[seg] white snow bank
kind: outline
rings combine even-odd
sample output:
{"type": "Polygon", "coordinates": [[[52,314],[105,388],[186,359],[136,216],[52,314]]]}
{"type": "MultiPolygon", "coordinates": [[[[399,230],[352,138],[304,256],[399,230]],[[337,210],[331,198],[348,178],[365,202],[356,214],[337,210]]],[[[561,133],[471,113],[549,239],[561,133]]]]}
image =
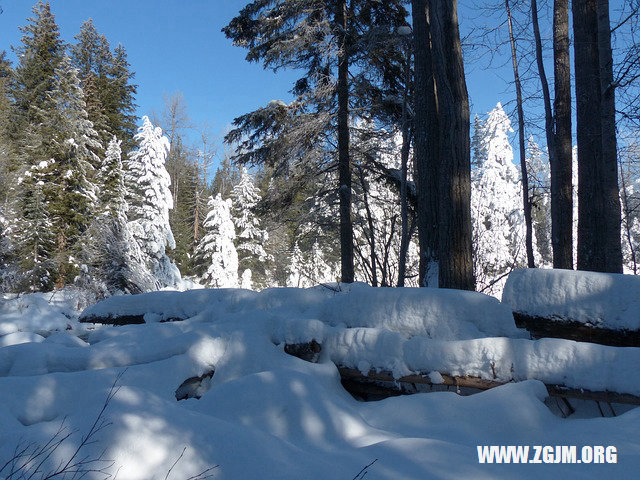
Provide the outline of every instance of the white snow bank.
{"type": "Polygon", "coordinates": [[[42,336],[34,333],[28,332],[14,332],[0,337],[0,347],[22,344],[31,342],[36,343],[42,342],[46,339],[42,336]]]}
{"type": "Polygon", "coordinates": [[[462,339],[479,338],[487,336],[521,336],[515,325],[510,308],[503,306],[496,298],[474,292],[444,289],[422,288],[374,288],[356,284],[348,293],[337,295],[323,305],[323,310],[319,318],[332,325],[343,324],[349,327],[369,327],[382,328],[410,335],[422,335],[430,338],[451,339],[462,339]]]}
{"type": "Polygon", "coordinates": [[[601,328],[617,329],[640,330],[640,277],[631,275],[613,274],[566,270],[536,269],[514,270],[509,276],[502,297],[502,302],[508,305],[516,312],[538,317],[559,318],[579,322],[601,328]]]}
{"type": "MultiPolygon", "coordinates": [[[[118,391],[105,413],[109,425],[82,451],[81,459],[101,455],[115,462],[110,472],[122,480],[164,479],[174,463],[170,478],[189,478],[216,464],[212,478],[223,480],[263,478],[320,480],[356,477],[362,468],[376,460],[367,471],[367,480],[421,480],[427,478],[539,479],[541,475],[567,479],[600,479],[604,468],[611,478],[633,478],[640,467],[640,408],[615,417],[571,421],[554,416],[543,402],[546,392],[541,382],[531,381],[511,384],[464,398],[451,392],[421,394],[368,403],[358,402],[343,390],[337,370],[331,362],[312,364],[287,355],[273,341],[318,339],[335,362],[394,369],[393,363],[378,365],[387,355],[399,370],[423,369],[432,373],[458,365],[482,376],[491,372],[491,362],[501,380],[543,373],[552,381],[562,377],[561,367],[569,369],[564,380],[588,376],[594,381],[621,381],[615,372],[618,367],[639,385],[633,366],[639,364],[633,350],[563,341],[488,338],[448,341],[415,334],[430,325],[413,310],[418,300],[382,295],[382,307],[398,299],[398,305],[388,310],[395,321],[385,324],[382,318],[371,319],[366,307],[367,288],[356,286],[351,293],[327,290],[275,290],[264,295],[240,291],[171,297],[173,311],[198,315],[183,322],[99,328],[86,334],[88,346],[65,337],[66,333],[53,333],[44,342],[0,347],[0,376],[0,398],[0,468],[13,454],[18,442],[46,445],[63,421],[73,435],[41,465],[44,472],[63,464],[92,425],[116,376],[127,366],[118,391]],[[614,445],[619,449],[617,465],[478,465],[476,445],[614,445]],[[184,380],[216,370],[200,400],[176,401],[175,392],[184,380]],[[352,308],[347,300],[356,289],[353,312],[345,312],[343,325],[327,325],[340,310],[352,308]],[[383,326],[372,328],[346,328],[344,324],[369,323],[383,326]],[[199,305],[180,305],[181,297],[186,303],[200,301],[199,305]],[[412,334],[395,331],[413,327],[412,334]],[[402,324],[401,311],[411,320],[402,324]],[[365,318],[359,319],[356,309],[362,309],[365,318]]],[[[472,321],[435,336],[492,328],[472,321]]],[[[95,472],[86,479],[104,478],[95,472]]],[[[130,301],[147,302],[142,295],[130,301]]],[[[71,336],[79,332],[72,323],[71,336]]]]}
{"type": "Polygon", "coordinates": [[[35,293],[23,295],[0,294],[0,336],[16,332],[31,332],[46,335],[53,331],[64,331],[78,328],[76,321],[79,308],[83,308],[87,300],[84,293],[76,289],[70,288],[50,293],[35,293]]]}
{"type": "Polygon", "coordinates": [[[199,315],[200,319],[208,321],[223,320],[229,316],[269,316],[279,319],[314,318],[331,325],[384,328],[410,335],[423,335],[431,338],[452,339],[466,339],[493,336],[523,336],[515,326],[511,311],[494,298],[479,293],[444,289],[392,288],[373,288],[363,284],[356,284],[336,289],[317,287],[306,289],[284,288],[273,288],[258,292],[236,289],[202,290],[183,292],[157,292],[133,296],[112,297],[85,310],[80,317],[81,322],[123,316],[143,316],[146,322],[160,321],[173,318],[184,319],[199,315]]]}
{"type": "Polygon", "coordinates": [[[230,289],[199,289],[182,292],[176,291],[162,291],[136,295],[126,295],[110,297],[84,310],[78,319],[82,322],[90,321],[96,317],[105,318],[112,318],[120,316],[144,316],[145,322],[149,323],[171,319],[184,319],[193,317],[207,308],[218,309],[226,312],[252,299],[257,293],[248,290],[230,289]]]}
{"type": "Polygon", "coordinates": [[[156,362],[184,354],[196,357],[205,355],[209,364],[214,365],[216,359],[220,357],[225,348],[222,341],[211,337],[202,332],[192,331],[184,333],[176,329],[159,327],[155,331],[148,326],[144,329],[129,326],[110,338],[106,338],[86,348],[79,348],[77,343],[71,346],[60,342],[46,342],[39,344],[29,343],[0,348],[0,376],[28,376],[59,372],[71,372],[130,366],[156,362]]]}

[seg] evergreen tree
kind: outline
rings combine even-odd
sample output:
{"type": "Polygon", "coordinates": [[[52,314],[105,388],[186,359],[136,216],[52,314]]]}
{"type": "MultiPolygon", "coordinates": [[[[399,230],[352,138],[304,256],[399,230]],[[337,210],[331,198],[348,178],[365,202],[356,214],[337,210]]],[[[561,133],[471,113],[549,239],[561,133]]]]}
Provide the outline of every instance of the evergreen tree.
{"type": "Polygon", "coordinates": [[[206,285],[217,288],[238,288],[238,257],[234,242],[236,236],[235,229],[231,216],[231,200],[223,200],[219,193],[214,197],[210,197],[208,204],[209,210],[203,226],[205,232],[196,250],[197,264],[203,268],[202,278],[206,285]]]}
{"type": "Polygon", "coordinates": [[[8,170],[19,174],[18,183],[11,188],[15,218],[20,220],[20,224],[15,227],[13,240],[19,260],[24,288],[35,290],[52,288],[56,277],[53,260],[55,252],[55,240],[53,236],[50,199],[50,189],[56,179],[51,177],[55,162],[55,157],[60,154],[59,146],[56,142],[58,125],[52,120],[57,113],[53,94],[58,85],[56,73],[64,54],[64,45],[60,37],[58,28],[48,2],[39,1],[33,9],[34,17],[30,18],[27,26],[20,28],[23,33],[20,46],[15,49],[18,61],[10,88],[10,95],[13,101],[7,133],[12,147],[8,170]]]}
{"type": "Polygon", "coordinates": [[[51,104],[51,115],[47,120],[47,131],[51,133],[50,141],[53,151],[54,162],[51,171],[51,179],[47,185],[45,192],[49,197],[50,210],[56,242],[57,286],[62,286],[75,277],[77,264],[72,260],[79,247],[78,243],[88,228],[97,206],[97,197],[98,189],[93,180],[95,169],[99,162],[97,152],[102,150],[101,144],[85,109],[84,95],[76,71],[69,58],[64,56],[55,71],[54,89],[48,94],[48,99],[51,104]]]}
{"type": "Polygon", "coordinates": [[[242,288],[252,288],[251,284],[246,282],[246,278],[252,278],[258,288],[266,286],[267,278],[267,272],[266,263],[269,257],[263,246],[268,239],[268,233],[260,228],[260,222],[254,211],[261,199],[259,192],[247,170],[243,169],[239,183],[233,189],[231,196],[233,200],[232,214],[237,233],[236,238],[236,247],[238,254],[240,272],[245,283],[242,288]],[[245,276],[247,269],[250,273],[245,276]]]}
{"type": "Polygon", "coordinates": [[[32,166],[18,179],[20,209],[17,215],[18,220],[15,228],[13,241],[19,256],[21,291],[47,291],[53,288],[56,274],[53,258],[55,250],[55,237],[53,233],[53,223],[50,217],[48,205],[43,191],[49,177],[53,160],[32,166]]]}
{"type": "Polygon", "coordinates": [[[211,190],[213,195],[221,194],[223,199],[231,198],[231,194],[235,185],[239,182],[241,173],[242,170],[233,165],[229,154],[225,153],[220,165],[217,169],[211,186],[211,190]]]}
{"type": "Polygon", "coordinates": [[[170,214],[170,222],[176,245],[172,255],[183,274],[192,272],[193,264],[193,254],[196,244],[194,237],[195,213],[195,207],[200,180],[197,173],[193,157],[193,151],[185,146],[181,138],[177,137],[172,146],[170,157],[174,166],[179,163],[180,167],[176,169],[170,169],[169,173],[174,172],[172,176],[172,186],[174,194],[174,207],[170,214]]]}
{"type": "Polygon", "coordinates": [[[126,212],[126,202],[125,197],[126,193],[124,181],[124,169],[122,161],[122,140],[120,140],[114,135],[109,143],[106,153],[98,174],[98,181],[100,188],[100,210],[111,217],[115,217],[121,212],[126,212]]]}
{"type": "Polygon", "coordinates": [[[114,49],[112,62],[108,71],[109,84],[108,95],[103,100],[103,106],[107,114],[110,131],[123,141],[123,152],[131,152],[136,146],[134,138],[137,120],[135,98],[137,87],[132,81],[135,75],[131,70],[126,51],[123,45],[119,45],[114,49]]]}
{"type": "Polygon", "coordinates": [[[55,71],[63,57],[65,45],[60,38],[59,30],[50,8],[49,2],[39,1],[33,8],[34,17],[27,19],[31,23],[20,29],[23,33],[20,47],[14,49],[19,62],[16,68],[11,91],[14,104],[14,113],[12,133],[16,139],[28,124],[35,126],[42,124],[50,113],[45,107],[48,102],[50,93],[55,87],[55,71]]]}
{"type": "Polygon", "coordinates": [[[88,279],[85,283],[85,288],[91,288],[99,295],[122,293],[139,293],[157,289],[157,281],[146,265],[147,259],[131,233],[127,219],[128,206],[125,197],[124,171],[121,156],[121,141],[114,136],[108,146],[105,159],[98,174],[100,189],[100,215],[96,216],[87,234],[88,241],[83,246],[81,261],[88,266],[88,279]]]}
{"type": "Polygon", "coordinates": [[[526,265],[526,254],[524,246],[525,230],[523,214],[520,207],[521,189],[518,170],[513,162],[513,151],[507,135],[512,132],[510,120],[499,103],[488,115],[486,121],[474,133],[474,150],[478,155],[474,162],[478,165],[472,172],[472,184],[471,205],[473,224],[473,237],[475,272],[479,291],[499,296],[507,274],[514,268],[526,265]]]}
{"type": "Polygon", "coordinates": [[[6,57],[6,52],[0,50],[0,192],[3,192],[0,196],[0,204],[7,204],[9,188],[13,182],[10,176],[11,172],[10,157],[9,126],[11,103],[9,97],[9,83],[13,74],[10,63],[6,57]]]}
{"type": "Polygon", "coordinates": [[[113,59],[108,42],[105,36],[98,33],[91,18],[81,25],[80,33],[75,37],[77,44],[73,45],[70,50],[73,63],[79,71],[79,75],[86,98],[86,107],[89,117],[100,136],[102,142],[105,146],[115,133],[114,125],[110,125],[107,107],[109,97],[113,95],[111,82],[108,75],[113,63],[113,59]]]}
{"type": "Polygon", "coordinates": [[[125,178],[125,184],[127,189],[129,208],[128,216],[130,229],[146,259],[145,263],[156,279],[158,287],[175,284],[181,278],[177,268],[169,259],[166,253],[166,248],[175,249],[175,241],[169,223],[169,210],[174,207],[170,189],[170,177],[164,166],[169,149],[169,143],[159,127],[154,127],[148,117],[143,117],[143,123],[135,137],[139,148],[129,156],[125,178]]]}
{"type": "Polygon", "coordinates": [[[261,61],[267,69],[296,68],[305,71],[304,76],[297,81],[293,90],[296,100],[289,104],[273,101],[263,108],[238,118],[233,122],[236,127],[225,139],[229,144],[242,140],[239,159],[242,163],[263,164],[273,167],[281,173],[288,173],[291,165],[298,162],[310,165],[305,172],[308,181],[313,181],[327,159],[333,157],[337,167],[334,190],[339,202],[339,231],[341,258],[341,279],[345,282],[354,282],[353,227],[351,221],[352,197],[352,168],[350,136],[351,108],[353,92],[357,85],[373,86],[374,68],[365,68],[376,64],[370,61],[371,46],[381,44],[385,33],[395,32],[397,26],[405,23],[406,11],[400,1],[379,2],[338,0],[327,2],[311,2],[302,6],[297,2],[280,0],[273,2],[255,1],[250,3],[222,30],[235,44],[248,48],[248,61],[261,61]],[[359,68],[351,69],[357,63],[359,68]]]}

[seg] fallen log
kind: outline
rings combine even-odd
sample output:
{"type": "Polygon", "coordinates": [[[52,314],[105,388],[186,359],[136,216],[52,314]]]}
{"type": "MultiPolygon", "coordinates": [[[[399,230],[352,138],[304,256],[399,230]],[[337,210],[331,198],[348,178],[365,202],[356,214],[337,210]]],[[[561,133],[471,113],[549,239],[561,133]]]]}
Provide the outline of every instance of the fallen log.
{"type": "MultiPolygon", "coordinates": [[[[340,374],[342,383],[346,390],[357,396],[372,395],[385,397],[416,393],[416,385],[455,387],[457,392],[462,388],[483,391],[510,383],[496,380],[489,380],[473,376],[456,376],[440,372],[441,381],[433,382],[429,373],[419,372],[396,379],[390,371],[371,369],[365,374],[357,369],[340,365],[336,365],[340,374]]],[[[591,400],[601,402],[640,405],[640,396],[630,394],[607,391],[593,391],[584,389],[567,387],[563,385],[545,383],[549,396],[570,399],[591,400]]],[[[285,352],[295,356],[297,352],[303,352],[314,351],[316,360],[309,360],[303,356],[297,357],[315,363],[323,346],[313,339],[310,343],[285,345],[285,352]]]]}
{"type": "Polygon", "coordinates": [[[634,330],[617,330],[602,328],[580,322],[557,317],[551,318],[535,316],[520,312],[514,312],[513,314],[516,325],[520,328],[526,329],[534,339],[547,338],[558,338],[599,344],[618,347],[640,347],[640,331],[634,330]]]}
{"type": "MultiPolygon", "coordinates": [[[[424,385],[433,386],[442,385],[459,388],[468,388],[482,391],[504,385],[512,382],[502,382],[483,379],[478,377],[466,376],[456,376],[440,373],[443,379],[442,383],[435,383],[431,381],[428,374],[419,373],[401,377],[396,379],[391,372],[371,370],[365,374],[353,368],[338,366],[341,377],[351,383],[357,383],[384,382],[398,384],[398,390],[413,393],[406,386],[413,385],[424,385]]],[[[593,391],[567,387],[563,385],[545,384],[550,397],[568,398],[598,401],[608,403],[615,403],[640,405],[640,397],[635,395],[606,391],[593,391]]]]}
{"type": "MultiPolygon", "coordinates": [[[[145,319],[145,313],[140,315],[120,315],[98,316],[86,316],[79,319],[79,323],[88,323],[108,325],[118,326],[142,324],[148,323],[145,319]]],[[[171,317],[165,319],[159,320],[158,323],[181,321],[185,320],[185,318],[175,317],[171,317]]]]}

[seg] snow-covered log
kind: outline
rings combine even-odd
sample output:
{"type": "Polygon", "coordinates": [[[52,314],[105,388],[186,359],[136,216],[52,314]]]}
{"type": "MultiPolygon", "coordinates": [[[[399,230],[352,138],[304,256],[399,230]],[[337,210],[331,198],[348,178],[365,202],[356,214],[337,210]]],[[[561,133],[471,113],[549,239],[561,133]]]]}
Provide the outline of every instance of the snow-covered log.
{"type": "Polygon", "coordinates": [[[503,294],[502,301],[513,309],[517,326],[528,329],[534,338],[552,337],[615,346],[640,347],[640,278],[632,275],[611,274],[568,270],[527,269],[516,270],[509,275],[503,294]]]}
{"type": "MultiPolygon", "coordinates": [[[[454,387],[458,390],[467,389],[484,391],[510,383],[502,380],[492,380],[470,375],[453,375],[437,371],[425,372],[417,372],[399,377],[395,376],[393,372],[382,369],[372,368],[364,372],[360,369],[337,364],[343,386],[351,393],[360,396],[364,395],[391,396],[414,393],[418,393],[417,385],[454,387]]],[[[636,405],[640,405],[640,395],[607,391],[593,391],[588,389],[568,387],[564,385],[545,383],[549,396],[554,397],[636,405]]],[[[287,344],[284,348],[285,352],[307,361],[315,362],[322,347],[313,339],[311,342],[299,344],[287,344]],[[307,355],[308,352],[314,352],[314,356],[307,355]]]]}

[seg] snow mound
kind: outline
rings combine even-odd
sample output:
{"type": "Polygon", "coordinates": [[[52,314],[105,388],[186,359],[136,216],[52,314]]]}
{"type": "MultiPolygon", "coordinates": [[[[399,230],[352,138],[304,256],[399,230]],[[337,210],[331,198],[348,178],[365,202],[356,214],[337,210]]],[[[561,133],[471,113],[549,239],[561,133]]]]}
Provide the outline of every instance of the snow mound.
{"type": "Polygon", "coordinates": [[[511,310],[500,303],[497,299],[480,293],[456,290],[423,288],[374,288],[362,285],[354,285],[348,293],[337,295],[330,301],[325,303],[320,319],[332,325],[343,324],[349,327],[367,327],[382,328],[411,336],[420,335],[431,338],[450,339],[465,339],[500,336],[521,336],[514,322],[511,310]]]}
{"type": "Polygon", "coordinates": [[[80,322],[111,323],[121,317],[134,317],[141,323],[191,318],[199,315],[204,320],[220,320],[230,315],[267,316],[285,320],[298,318],[317,319],[329,325],[343,325],[349,327],[383,328],[410,336],[421,335],[431,338],[452,339],[466,339],[499,336],[522,336],[515,325],[511,311],[494,298],[479,293],[444,289],[392,288],[373,288],[361,283],[347,286],[321,286],[304,289],[290,288],[272,288],[259,292],[237,289],[215,289],[180,292],[155,292],[141,295],[112,297],[85,310],[80,316],[80,322]]]}
{"type": "Polygon", "coordinates": [[[16,332],[30,332],[42,334],[53,331],[62,331],[72,328],[77,317],[77,309],[85,300],[80,292],[70,289],[47,294],[37,293],[17,296],[8,294],[0,295],[0,336],[16,332]]]}
{"type": "Polygon", "coordinates": [[[34,333],[28,332],[15,332],[0,337],[0,347],[3,347],[27,343],[37,343],[42,342],[45,340],[43,336],[34,333]]]}
{"type": "Polygon", "coordinates": [[[135,295],[112,296],[84,310],[79,317],[79,322],[90,322],[98,320],[102,323],[110,323],[109,320],[121,317],[140,317],[140,323],[148,323],[171,320],[183,320],[194,316],[208,308],[226,312],[243,303],[251,300],[256,293],[248,290],[230,289],[200,289],[182,292],[176,291],[161,291],[135,295]]]}
{"type": "Polygon", "coordinates": [[[535,317],[555,318],[574,321],[600,328],[619,330],[640,330],[640,277],[629,275],[563,270],[539,269],[523,269],[513,271],[509,276],[502,297],[502,302],[508,305],[516,312],[535,317]]]}

